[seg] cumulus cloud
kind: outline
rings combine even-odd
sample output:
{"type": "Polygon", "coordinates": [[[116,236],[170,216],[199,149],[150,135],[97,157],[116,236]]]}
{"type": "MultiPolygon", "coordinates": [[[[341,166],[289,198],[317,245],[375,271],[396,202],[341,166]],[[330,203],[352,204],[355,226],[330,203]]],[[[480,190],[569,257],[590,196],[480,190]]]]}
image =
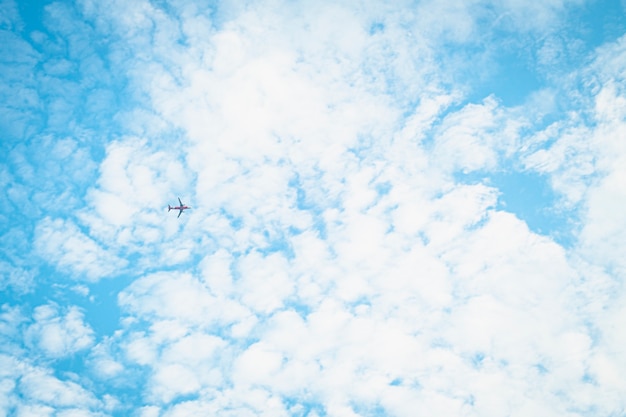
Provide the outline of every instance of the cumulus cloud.
{"type": "MultiPolygon", "coordinates": [[[[275,2],[216,4],[209,9],[190,3],[114,2],[113,6],[82,0],[75,10],[62,3],[47,6],[46,17],[67,40],[67,51],[42,65],[52,88],[68,87],[72,95],[45,103],[54,113],[49,126],[60,128],[78,101],[97,114],[117,101],[107,86],[106,61],[127,76],[134,109],[119,109],[122,132],[102,146],[98,170],[79,136],[39,137],[52,156],[49,173],[63,175],[52,161],[61,161],[82,178],[80,187],[65,195],[78,209],[63,216],[40,202],[60,187],[54,181],[43,194],[32,194],[28,187],[40,174],[41,156],[33,157],[26,144],[13,150],[0,183],[12,202],[37,201],[43,214],[33,224],[35,253],[64,273],[87,282],[83,290],[98,299],[99,278],[115,277],[110,290],[122,314],[114,332],[100,338],[86,322],[87,309],[38,303],[24,333],[25,346],[50,360],[87,352],[87,365],[98,382],[110,387],[140,387],[102,401],[79,384],[10,357],[2,359],[23,368],[0,383],[4,411],[26,414],[78,414],[115,409],[128,398],[139,416],[220,415],[481,415],[556,415],[614,414],[623,409],[623,332],[617,330],[624,311],[623,215],[624,143],[623,39],[597,50],[591,63],[544,89],[513,109],[491,92],[476,98],[477,82],[466,74],[490,74],[489,61],[497,60],[499,51],[522,43],[543,62],[557,63],[559,47],[534,42],[554,35],[566,13],[581,3],[556,0],[535,4],[484,1],[378,5],[367,2],[306,4],[275,2]],[[502,172],[539,173],[559,198],[552,209],[570,210],[574,238],[567,247],[535,231],[503,205],[496,179],[502,172]],[[163,210],[178,197],[195,207],[179,219],[163,210]],[[106,39],[108,55],[94,52],[90,42],[96,34],[106,39]],[[80,80],[65,84],[59,79],[80,73],[80,80]]],[[[40,58],[23,42],[15,42],[26,69],[40,58]]],[[[22,270],[13,253],[0,271],[16,275],[22,270]]],[[[6,307],[4,323],[18,323],[21,316],[6,307]]],[[[40,33],[38,44],[51,48],[52,38],[40,33]]],[[[5,325],[3,338],[19,340],[5,325]]]]}
{"type": "Polygon", "coordinates": [[[10,289],[20,293],[27,293],[32,289],[34,282],[34,273],[26,269],[14,266],[7,262],[0,261],[0,276],[2,277],[0,280],[0,287],[4,290],[10,289]]]}
{"type": "Polygon", "coordinates": [[[96,401],[90,393],[76,383],[59,380],[53,376],[40,370],[34,370],[24,373],[21,379],[19,389],[26,397],[56,407],[64,407],[91,406],[96,404],[96,401]]]}
{"type": "Polygon", "coordinates": [[[71,272],[76,277],[90,281],[96,281],[101,278],[115,274],[126,265],[126,261],[109,252],[98,243],[80,230],[78,226],[69,220],[45,218],[39,223],[35,231],[35,246],[37,253],[57,266],[62,270],[71,272]]]}
{"type": "Polygon", "coordinates": [[[200,390],[221,387],[224,381],[221,370],[222,366],[221,361],[223,350],[226,346],[225,341],[218,337],[204,333],[195,332],[170,343],[161,345],[162,352],[157,361],[159,365],[152,368],[153,375],[151,381],[150,398],[156,403],[169,403],[176,397],[196,393],[200,390]]]}
{"type": "MultiPolygon", "coordinates": [[[[310,24],[286,43],[259,42],[258,33],[280,39],[267,22],[285,21],[267,8],[255,8],[222,26],[213,39],[198,39],[197,48],[208,48],[210,68],[181,63],[167,69],[155,67],[153,78],[144,83],[156,111],[189,134],[189,164],[197,173],[198,200],[209,207],[186,231],[188,241],[209,232],[220,250],[207,243],[200,274],[158,273],[141,277],[120,294],[120,305],[132,316],[148,321],[149,331],[134,332],[125,350],[129,359],[151,367],[151,392],[168,401],[193,393],[202,397],[170,407],[170,415],[238,403],[243,393],[258,395],[258,402],[240,402],[259,412],[287,413],[287,397],[314,413],[317,403],[328,413],[354,415],[379,408],[398,415],[413,415],[410,398],[417,398],[419,407],[444,414],[473,413],[499,416],[516,404],[558,416],[571,400],[581,410],[590,403],[574,393],[593,391],[584,368],[595,342],[573,309],[581,276],[569,254],[549,238],[538,235],[512,214],[496,209],[499,191],[488,183],[460,184],[454,181],[455,172],[498,171],[504,161],[522,156],[526,168],[554,175],[552,185],[574,202],[582,201],[590,169],[567,158],[577,139],[568,144],[558,124],[530,139],[521,136],[534,123],[492,98],[454,108],[459,92],[442,93],[418,80],[394,79],[423,94],[417,107],[404,118],[400,102],[385,95],[403,87],[374,88],[391,73],[382,71],[383,61],[370,61],[366,45],[375,44],[375,31],[366,31],[369,16],[343,14],[340,6],[334,9],[347,23],[338,29],[326,18],[332,9],[321,7],[294,17],[310,24]],[[219,346],[230,355],[219,378],[208,380],[185,361],[168,359],[161,353],[200,329],[211,329],[232,326],[219,346]],[[223,379],[233,386],[214,397],[201,395],[223,379]],[[241,334],[255,341],[240,348],[232,344],[241,334]],[[352,41],[322,48],[331,36],[352,41]],[[293,107],[294,93],[305,100],[301,107],[293,107]],[[272,408],[278,394],[283,405],[272,408]]],[[[542,17],[525,29],[542,30],[564,5],[557,1],[538,11],[512,4],[502,6],[502,19],[515,19],[519,25],[531,11],[542,17]]],[[[456,40],[473,33],[473,8],[457,9],[468,25],[458,27],[456,40]]],[[[386,61],[396,77],[409,60],[386,61]]],[[[380,31],[393,34],[394,22],[387,20],[380,31]]],[[[164,18],[159,12],[149,8],[147,14],[164,18]]],[[[435,87],[445,80],[433,78],[435,87]]],[[[571,132],[581,128],[572,122],[571,132]]]]}
{"type": "Polygon", "coordinates": [[[71,307],[64,312],[60,312],[58,306],[50,304],[35,307],[33,314],[33,322],[26,331],[26,339],[35,346],[42,350],[45,355],[55,358],[65,357],[90,347],[94,343],[93,330],[83,321],[84,317],[83,313],[76,307],[71,307]]]}
{"type": "Polygon", "coordinates": [[[33,365],[30,360],[2,354],[0,360],[3,370],[0,374],[0,408],[6,415],[33,416],[67,415],[72,416],[102,416],[107,405],[102,402],[88,389],[75,381],[61,379],[54,375],[54,371],[47,367],[33,365]]]}
{"type": "Polygon", "coordinates": [[[525,146],[522,160],[528,169],[548,174],[554,189],[563,196],[563,204],[580,208],[581,212],[579,243],[591,257],[606,265],[619,262],[620,257],[612,249],[620,247],[618,241],[623,229],[623,222],[618,213],[624,196],[618,184],[624,178],[623,159],[626,151],[619,136],[622,129],[625,110],[624,91],[617,87],[623,80],[622,72],[624,52],[624,37],[599,49],[594,61],[575,78],[588,88],[588,95],[583,95],[581,90],[576,93],[576,98],[586,105],[582,109],[572,110],[565,119],[551,124],[534,135],[525,146]],[[592,122],[584,123],[588,117],[592,122]]]}

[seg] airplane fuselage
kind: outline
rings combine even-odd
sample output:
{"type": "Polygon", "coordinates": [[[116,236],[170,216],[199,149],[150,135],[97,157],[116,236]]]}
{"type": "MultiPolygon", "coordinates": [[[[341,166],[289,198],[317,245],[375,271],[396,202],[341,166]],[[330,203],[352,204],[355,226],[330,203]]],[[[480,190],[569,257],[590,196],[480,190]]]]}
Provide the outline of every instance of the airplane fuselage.
{"type": "Polygon", "coordinates": [[[173,206],[168,205],[168,212],[171,210],[179,210],[178,218],[182,214],[184,210],[190,209],[191,207],[184,205],[180,199],[179,197],[179,201],[180,205],[171,207],[173,206]]]}

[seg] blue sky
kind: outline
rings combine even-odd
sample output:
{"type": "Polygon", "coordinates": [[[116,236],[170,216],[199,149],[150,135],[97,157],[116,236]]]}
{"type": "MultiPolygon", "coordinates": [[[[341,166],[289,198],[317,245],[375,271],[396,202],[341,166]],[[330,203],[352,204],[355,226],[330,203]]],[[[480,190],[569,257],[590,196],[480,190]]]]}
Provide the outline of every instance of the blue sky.
{"type": "Polygon", "coordinates": [[[497,1],[284,1],[0,1],[0,365],[0,415],[15,416],[389,416],[626,416],[626,290],[626,186],[626,6],[620,1],[550,0],[541,2],[497,1]],[[193,208],[178,218],[166,208],[180,197],[193,208]]]}

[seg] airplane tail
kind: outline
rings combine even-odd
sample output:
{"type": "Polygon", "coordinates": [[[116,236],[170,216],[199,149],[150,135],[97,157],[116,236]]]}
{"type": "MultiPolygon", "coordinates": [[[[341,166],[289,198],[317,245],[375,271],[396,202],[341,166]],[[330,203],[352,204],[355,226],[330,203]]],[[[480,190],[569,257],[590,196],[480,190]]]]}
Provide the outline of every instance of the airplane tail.
{"type": "Polygon", "coordinates": [[[169,204],[168,207],[168,213],[172,208],[169,204]]]}

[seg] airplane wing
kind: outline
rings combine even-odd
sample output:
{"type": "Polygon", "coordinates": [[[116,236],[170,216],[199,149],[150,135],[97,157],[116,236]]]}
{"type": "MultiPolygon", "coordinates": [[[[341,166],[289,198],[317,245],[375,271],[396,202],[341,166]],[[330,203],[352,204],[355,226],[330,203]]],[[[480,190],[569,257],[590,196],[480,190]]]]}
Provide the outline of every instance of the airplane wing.
{"type": "Polygon", "coordinates": [[[181,210],[180,208],[179,213],[177,217],[178,219],[180,216],[183,212],[182,208],[181,210]]]}
{"type": "Polygon", "coordinates": [[[181,206],[183,206],[184,205],[181,200],[182,199],[178,198],[180,205],[181,206]]]}

